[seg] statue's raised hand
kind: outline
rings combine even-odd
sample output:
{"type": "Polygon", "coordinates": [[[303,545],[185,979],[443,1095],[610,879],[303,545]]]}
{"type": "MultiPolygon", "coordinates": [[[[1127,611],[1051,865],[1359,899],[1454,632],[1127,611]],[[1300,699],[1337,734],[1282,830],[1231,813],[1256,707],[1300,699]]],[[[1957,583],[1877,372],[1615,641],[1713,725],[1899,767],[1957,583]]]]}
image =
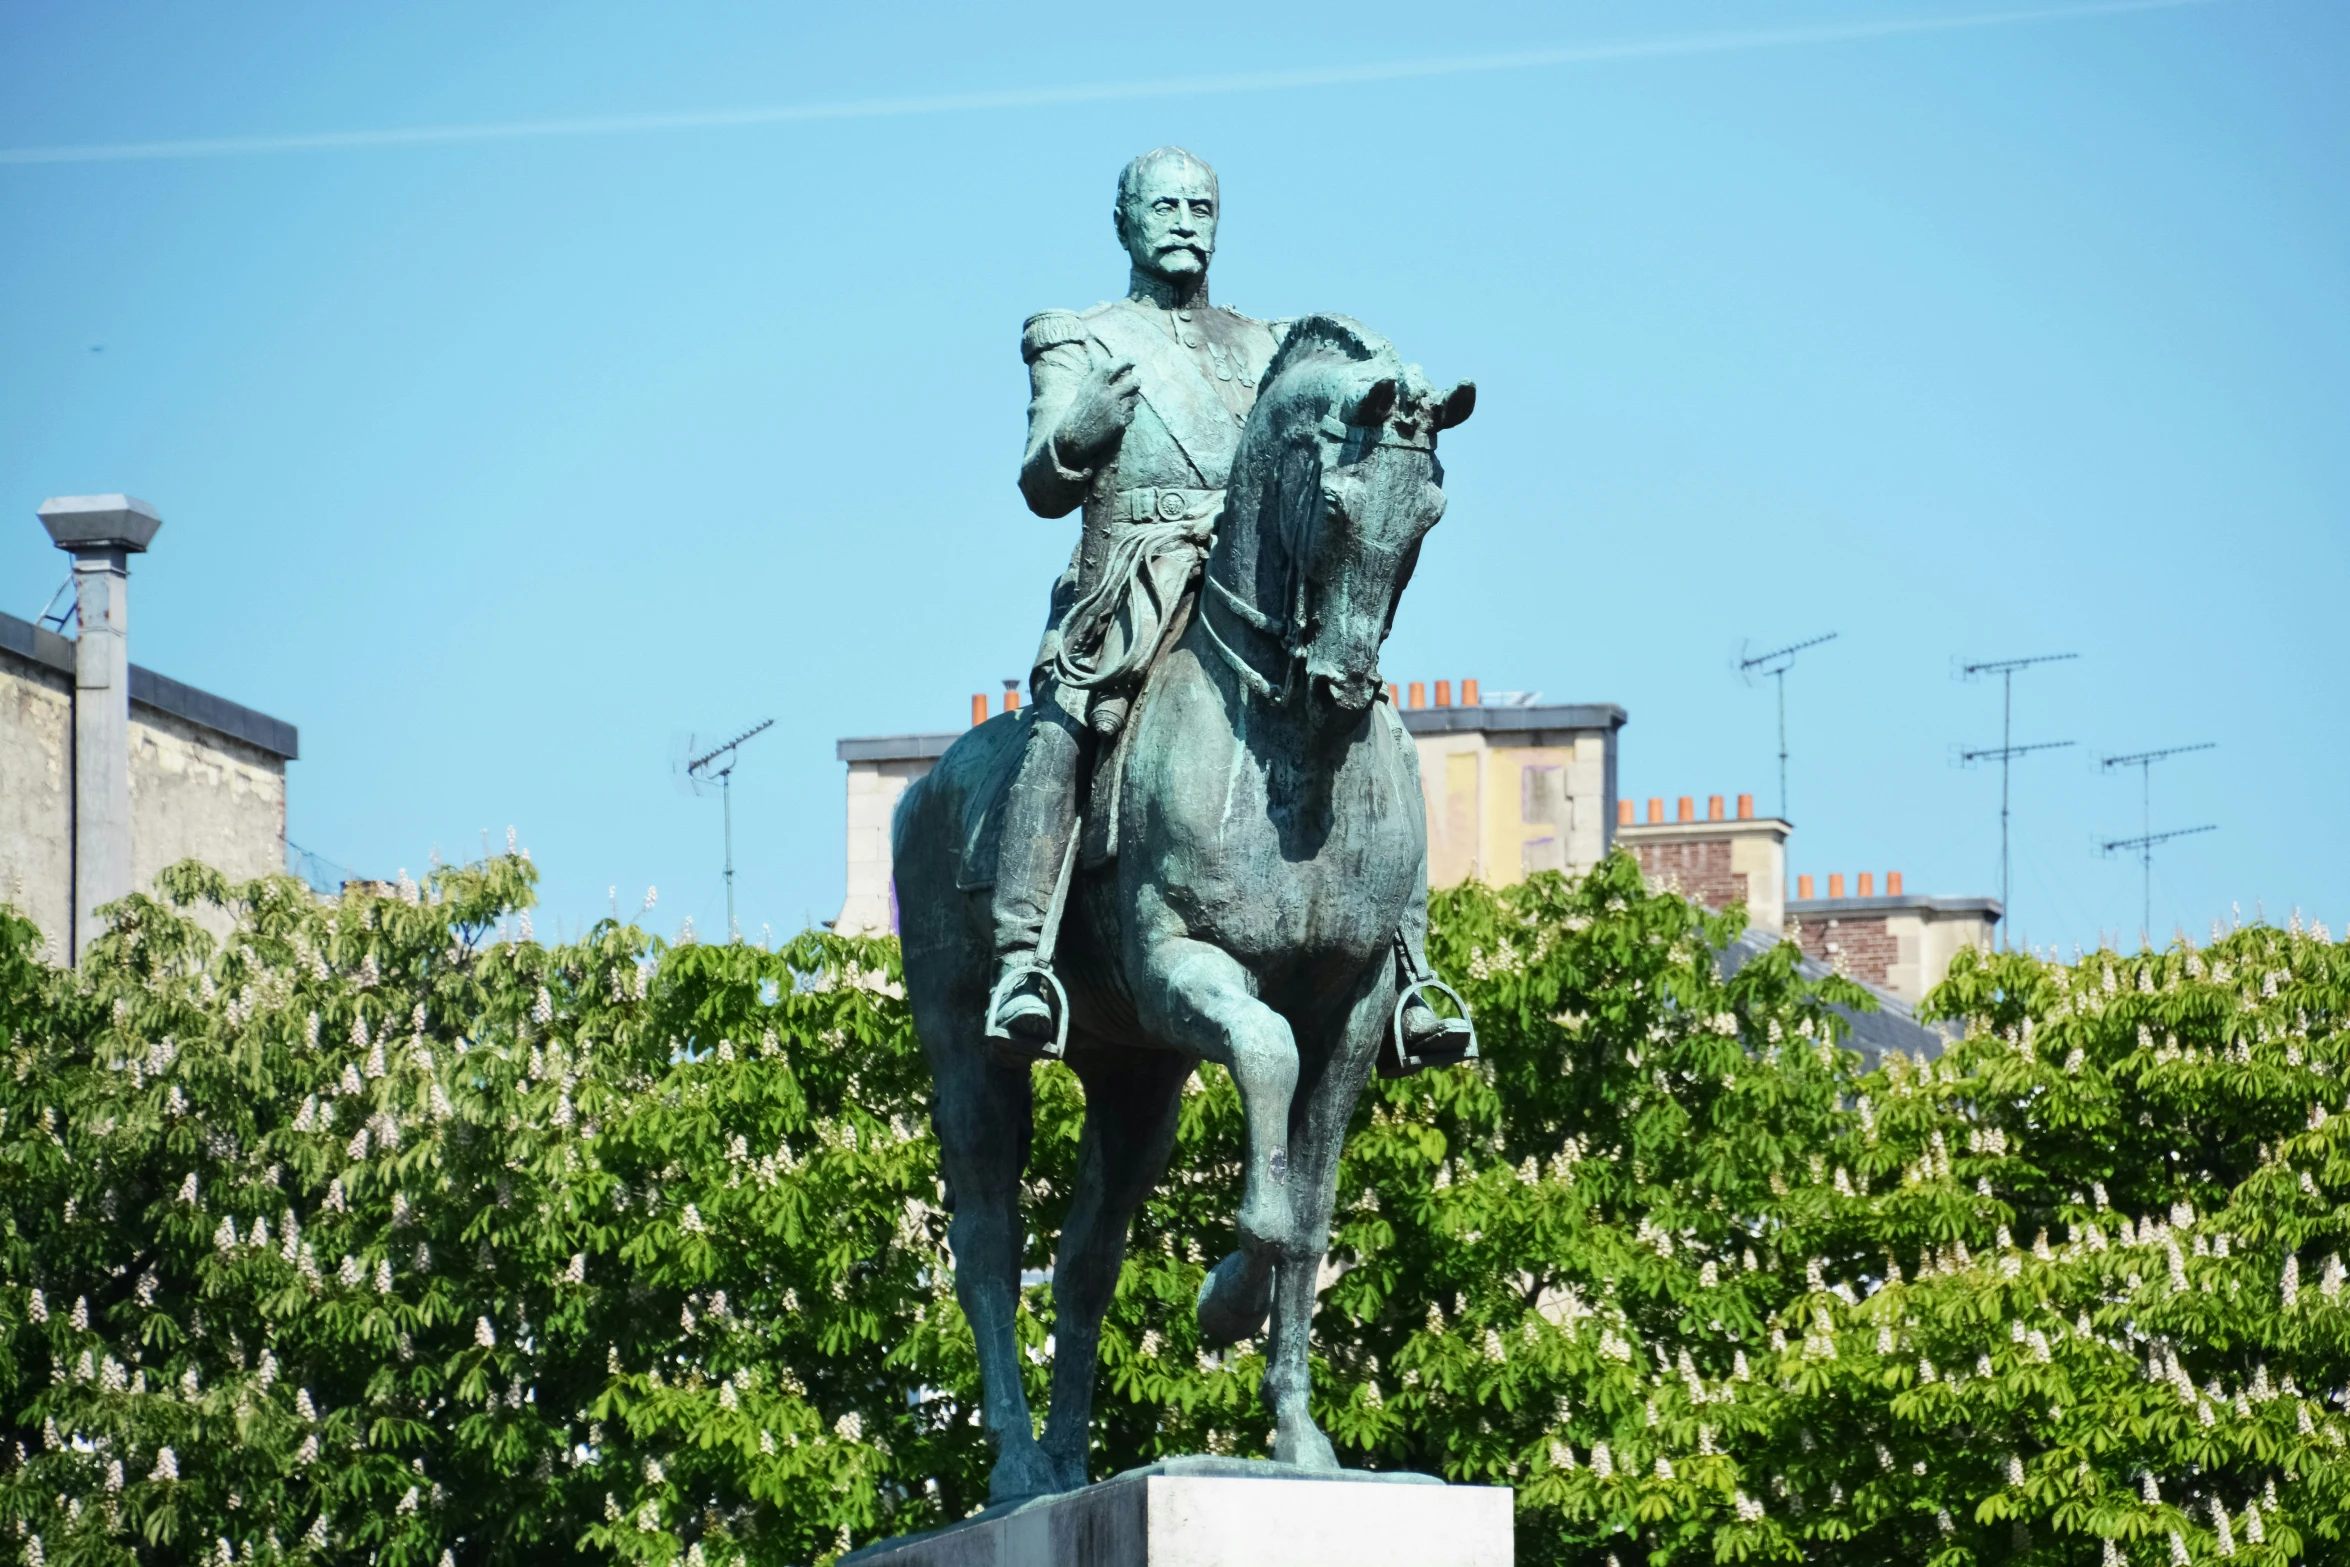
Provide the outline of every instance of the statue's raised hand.
{"type": "Polygon", "coordinates": [[[1056,436],[1064,459],[1088,466],[1115,446],[1133,417],[1141,389],[1132,360],[1120,359],[1091,367],[1075,391],[1056,436]]]}

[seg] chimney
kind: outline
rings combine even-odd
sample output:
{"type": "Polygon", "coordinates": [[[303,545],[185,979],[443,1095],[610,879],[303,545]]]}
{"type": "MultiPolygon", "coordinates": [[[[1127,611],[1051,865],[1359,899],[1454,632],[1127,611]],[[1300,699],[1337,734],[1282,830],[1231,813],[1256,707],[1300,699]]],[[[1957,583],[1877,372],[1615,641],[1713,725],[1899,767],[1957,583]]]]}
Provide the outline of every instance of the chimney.
{"type": "Polygon", "coordinates": [[[1452,689],[1450,680],[1439,680],[1434,683],[1434,705],[1439,708],[1447,708],[1451,706],[1452,689]]]}
{"type": "Polygon", "coordinates": [[[1903,873],[1899,871],[1888,871],[1886,879],[1886,890],[1888,896],[1898,897],[1903,895],[1903,873]]]}
{"type": "Polygon", "coordinates": [[[1014,713],[1019,709],[1020,703],[1019,681],[1010,679],[1003,681],[1004,688],[1002,700],[1002,710],[1007,713],[1014,713]]]}
{"type": "Polygon", "coordinates": [[[1856,896],[1865,898],[1874,896],[1874,874],[1863,870],[1857,874],[1856,896]]]}
{"type": "Polygon", "coordinates": [[[162,522],[152,505],[122,494],[51,498],[38,507],[39,517],[57,547],[72,554],[78,620],[73,717],[74,722],[71,951],[75,960],[103,928],[95,910],[133,891],[129,775],[129,667],[127,653],[127,555],[145,552],[162,522]]]}
{"type": "Polygon", "coordinates": [[[1751,820],[1754,816],[1753,796],[1749,793],[1737,796],[1737,820],[1751,820]]]}
{"type": "Polygon", "coordinates": [[[1709,821],[1719,822],[1725,819],[1725,807],[1724,796],[1711,794],[1708,798],[1707,817],[1709,821]]]}
{"type": "Polygon", "coordinates": [[[1828,877],[1828,891],[1827,896],[1831,899],[1841,899],[1845,896],[1844,887],[1844,876],[1840,873],[1830,873],[1828,877]]]}
{"type": "Polygon", "coordinates": [[[1480,699],[1479,682],[1473,678],[1462,680],[1461,704],[1469,708],[1481,705],[1480,699]]]}
{"type": "Polygon", "coordinates": [[[1619,799],[1618,804],[1618,826],[1635,826],[1635,805],[1631,799],[1619,799]]]}
{"type": "Polygon", "coordinates": [[[1659,797],[1650,797],[1647,803],[1647,824],[1661,824],[1666,820],[1663,799],[1659,797]]]}
{"type": "Polygon", "coordinates": [[[1413,709],[1420,709],[1426,706],[1425,686],[1423,682],[1415,681],[1408,684],[1408,706],[1413,709]]]}
{"type": "Polygon", "coordinates": [[[990,715],[990,707],[986,693],[973,693],[971,700],[971,724],[975,726],[985,723],[990,715]]]}
{"type": "Polygon", "coordinates": [[[1812,900],[1814,896],[1814,879],[1811,875],[1805,874],[1797,877],[1797,899],[1802,900],[1812,900]]]}
{"type": "Polygon", "coordinates": [[[1391,707],[1401,708],[1402,704],[1401,694],[1397,685],[1390,681],[1386,686],[1387,697],[1391,707]]]}
{"type": "Polygon", "coordinates": [[[1694,822],[1696,818],[1693,797],[1684,796],[1677,799],[1677,821],[1684,823],[1694,822]]]}

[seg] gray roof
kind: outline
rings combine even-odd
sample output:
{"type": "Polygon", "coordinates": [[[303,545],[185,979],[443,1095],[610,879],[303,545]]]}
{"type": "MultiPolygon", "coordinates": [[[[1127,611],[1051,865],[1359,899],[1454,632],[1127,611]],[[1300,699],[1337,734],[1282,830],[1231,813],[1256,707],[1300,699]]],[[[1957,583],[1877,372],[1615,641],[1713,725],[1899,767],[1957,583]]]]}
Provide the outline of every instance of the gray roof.
{"type": "Polygon", "coordinates": [[[842,762],[926,760],[939,758],[965,731],[954,732],[843,738],[836,741],[836,758],[842,762]]]}
{"type": "Polygon", "coordinates": [[[1790,900],[1784,906],[1789,917],[1848,918],[1907,911],[1979,914],[1996,923],[2004,912],[1998,899],[1986,896],[1958,897],[1904,894],[1900,895],[1790,900]]]}
{"type": "Polygon", "coordinates": [[[1626,710],[1614,703],[1580,703],[1533,706],[1461,706],[1397,709],[1407,731],[1415,735],[1448,732],[1505,732],[1618,729],[1628,721],[1626,710]]]}
{"type": "MultiPolygon", "coordinates": [[[[1884,990],[1857,981],[1879,1004],[1876,1012],[1864,1012],[1840,1005],[1833,1008],[1852,1028],[1846,1043],[1864,1056],[1864,1071],[1875,1071],[1887,1051],[1901,1050],[1916,1060],[1939,1057],[1951,1037],[1940,1029],[1918,1020],[1910,1004],[1884,990]]],[[[1718,964],[1725,980],[1736,973],[1749,961],[1768,952],[1779,943],[1767,933],[1751,929],[1718,954],[1718,964]]],[[[1797,965],[1804,979],[1816,982],[1834,972],[1828,965],[1806,957],[1797,965]]]]}
{"type": "MultiPolygon", "coordinates": [[[[299,758],[298,729],[293,725],[136,665],[131,664],[129,699],[243,742],[288,761],[299,758]]],[[[8,614],[0,613],[0,648],[71,677],[75,668],[75,646],[73,640],[8,614]]]]}

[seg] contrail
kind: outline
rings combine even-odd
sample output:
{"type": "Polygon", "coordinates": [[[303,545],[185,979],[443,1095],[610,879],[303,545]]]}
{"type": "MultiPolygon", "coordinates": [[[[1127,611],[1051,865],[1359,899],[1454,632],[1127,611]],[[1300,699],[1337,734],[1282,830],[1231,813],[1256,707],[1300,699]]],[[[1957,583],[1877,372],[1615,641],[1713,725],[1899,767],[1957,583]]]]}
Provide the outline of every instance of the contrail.
{"type": "Polygon", "coordinates": [[[2086,4],[1641,39],[1615,43],[1353,65],[1319,66],[1098,84],[1014,89],[721,110],[69,146],[0,148],[0,164],[18,165],[218,157],[355,148],[375,148],[889,118],[1388,82],[1634,60],[1789,48],[2207,6],[2221,0],[2097,0],[2086,4]]]}

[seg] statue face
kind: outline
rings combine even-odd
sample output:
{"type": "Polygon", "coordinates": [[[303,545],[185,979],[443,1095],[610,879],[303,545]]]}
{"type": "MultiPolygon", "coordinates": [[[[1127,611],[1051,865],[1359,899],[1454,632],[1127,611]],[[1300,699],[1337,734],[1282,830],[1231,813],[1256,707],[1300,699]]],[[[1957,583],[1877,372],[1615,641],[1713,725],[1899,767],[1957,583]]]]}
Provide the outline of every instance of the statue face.
{"type": "Polygon", "coordinates": [[[1202,166],[1187,159],[1167,158],[1154,163],[1144,174],[1139,188],[1115,214],[1119,236],[1139,271],[1168,280],[1190,279],[1206,272],[1214,249],[1218,206],[1212,175],[1202,166]]]}

